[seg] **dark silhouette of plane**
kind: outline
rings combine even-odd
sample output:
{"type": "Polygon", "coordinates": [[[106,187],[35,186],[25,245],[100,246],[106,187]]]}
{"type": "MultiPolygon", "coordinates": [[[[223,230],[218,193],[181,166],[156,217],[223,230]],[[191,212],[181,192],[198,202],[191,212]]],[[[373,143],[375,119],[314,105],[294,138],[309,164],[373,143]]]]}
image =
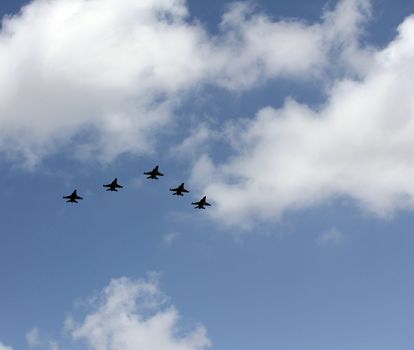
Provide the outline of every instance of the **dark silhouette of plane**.
{"type": "Polygon", "coordinates": [[[180,183],[182,184],[176,188],[171,189],[169,190],[174,192],[173,195],[182,196],[183,196],[182,192],[187,193],[189,193],[189,191],[184,188],[184,183],[180,183]]]}
{"type": "Polygon", "coordinates": [[[78,203],[77,200],[82,200],[83,198],[78,196],[77,194],[77,190],[74,190],[71,195],[67,196],[63,196],[64,199],[69,199],[65,202],[78,203]]]}
{"type": "Polygon", "coordinates": [[[158,164],[152,171],[148,172],[144,172],[144,175],[148,175],[147,178],[148,179],[158,179],[157,175],[158,176],[164,176],[164,174],[160,173],[158,169],[158,164]]]}
{"type": "Polygon", "coordinates": [[[116,189],[120,188],[123,188],[123,186],[119,185],[117,182],[117,178],[115,178],[110,184],[106,184],[102,186],[109,188],[105,191],[119,191],[116,189]]]}
{"type": "Polygon", "coordinates": [[[195,205],[194,209],[205,209],[205,206],[211,206],[211,204],[207,203],[206,198],[206,196],[205,196],[198,202],[193,202],[192,205],[195,205]]]}

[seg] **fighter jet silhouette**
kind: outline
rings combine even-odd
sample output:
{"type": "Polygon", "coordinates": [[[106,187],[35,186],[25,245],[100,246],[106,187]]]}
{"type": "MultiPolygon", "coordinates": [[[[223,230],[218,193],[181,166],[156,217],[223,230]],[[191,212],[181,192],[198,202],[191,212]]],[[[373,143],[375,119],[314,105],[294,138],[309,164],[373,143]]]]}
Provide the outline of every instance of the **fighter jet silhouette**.
{"type": "Polygon", "coordinates": [[[147,178],[148,179],[158,179],[157,175],[158,176],[164,176],[164,174],[163,174],[158,171],[158,164],[152,171],[148,172],[144,172],[144,175],[148,175],[147,178]]]}
{"type": "Polygon", "coordinates": [[[123,186],[119,185],[117,182],[117,178],[115,178],[110,184],[106,184],[102,186],[104,187],[108,187],[109,188],[105,191],[118,191],[117,188],[123,188],[123,186]]]}
{"type": "Polygon", "coordinates": [[[64,199],[69,199],[65,202],[78,203],[77,200],[82,200],[83,198],[78,196],[77,194],[77,190],[74,190],[71,195],[67,196],[63,196],[64,199]]]}
{"type": "Polygon", "coordinates": [[[171,189],[169,190],[174,192],[173,195],[182,196],[184,195],[181,193],[185,192],[183,193],[188,193],[189,191],[184,188],[184,183],[180,183],[182,184],[176,188],[171,189]]]}
{"type": "Polygon", "coordinates": [[[211,206],[211,204],[207,203],[206,198],[206,196],[205,196],[198,202],[193,202],[192,205],[195,205],[194,209],[205,209],[205,206],[211,206]]]}

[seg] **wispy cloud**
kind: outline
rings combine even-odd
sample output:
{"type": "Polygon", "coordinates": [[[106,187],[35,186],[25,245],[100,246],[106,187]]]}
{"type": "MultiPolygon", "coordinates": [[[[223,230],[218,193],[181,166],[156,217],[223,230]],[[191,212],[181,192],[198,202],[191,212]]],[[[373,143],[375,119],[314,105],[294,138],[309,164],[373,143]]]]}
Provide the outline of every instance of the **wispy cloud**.
{"type": "Polygon", "coordinates": [[[181,233],[175,232],[170,232],[172,233],[168,233],[163,236],[163,242],[164,244],[169,246],[171,245],[179,238],[180,234],[181,233]]]}
{"type": "Polygon", "coordinates": [[[327,231],[321,234],[317,239],[318,244],[322,246],[337,246],[343,243],[345,236],[341,231],[334,227],[327,231]]]}
{"type": "Polygon", "coordinates": [[[5,345],[1,342],[0,343],[0,350],[13,350],[13,348],[5,345]]]}
{"type": "Polygon", "coordinates": [[[30,348],[38,348],[52,350],[59,350],[59,346],[58,342],[54,340],[47,337],[42,337],[39,330],[36,326],[29,331],[26,334],[26,341],[30,348]]]}
{"type": "Polygon", "coordinates": [[[38,346],[42,344],[40,337],[39,330],[35,327],[36,328],[32,328],[29,332],[26,333],[26,340],[30,348],[33,348],[38,346]]]}

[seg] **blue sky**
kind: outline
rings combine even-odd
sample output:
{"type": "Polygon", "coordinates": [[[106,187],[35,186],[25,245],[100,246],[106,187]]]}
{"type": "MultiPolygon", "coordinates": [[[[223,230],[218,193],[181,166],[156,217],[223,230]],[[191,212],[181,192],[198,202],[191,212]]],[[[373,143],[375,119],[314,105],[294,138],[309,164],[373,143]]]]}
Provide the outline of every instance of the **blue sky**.
{"type": "Polygon", "coordinates": [[[33,1],[19,14],[20,8],[29,2],[5,0],[0,5],[3,18],[0,40],[0,160],[2,182],[0,236],[0,349],[93,349],[236,350],[261,349],[302,350],[410,350],[414,343],[413,211],[414,207],[413,162],[414,107],[410,93],[414,87],[414,5],[408,1],[370,0],[257,2],[154,0],[33,1]],[[158,181],[147,181],[142,173],[158,163],[165,176],[158,181]],[[206,195],[213,206],[204,211],[193,210],[189,203],[206,195]],[[101,186],[116,177],[125,188],[117,193],[106,193],[101,186]],[[167,190],[185,181],[191,193],[178,199],[167,190]],[[73,206],[61,199],[76,188],[84,200],[73,206]]]}

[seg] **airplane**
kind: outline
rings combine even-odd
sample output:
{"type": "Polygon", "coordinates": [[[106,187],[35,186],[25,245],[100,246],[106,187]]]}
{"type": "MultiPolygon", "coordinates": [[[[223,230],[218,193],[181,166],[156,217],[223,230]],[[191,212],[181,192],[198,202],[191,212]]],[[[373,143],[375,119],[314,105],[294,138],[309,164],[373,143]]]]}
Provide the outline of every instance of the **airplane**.
{"type": "Polygon", "coordinates": [[[144,172],[144,175],[148,175],[147,178],[148,179],[158,179],[157,175],[158,176],[164,176],[164,174],[163,174],[158,171],[158,164],[152,171],[148,172],[144,172]]]}
{"type": "Polygon", "coordinates": [[[74,190],[71,195],[67,196],[63,196],[64,199],[69,199],[65,202],[78,203],[77,200],[82,200],[83,198],[78,196],[77,194],[77,190],[74,190]]]}
{"type": "Polygon", "coordinates": [[[106,184],[102,186],[104,187],[108,187],[109,188],[105,191],[118,191],[117,188],[123,188],[123,186],[119,185],[117,182],[117,178],[115,178],[110,184],[106,184]]]}
{"type": "Polygon", "coordinates": [[[206,196],[205,196],[198,202],[193,202],[192,205],[195,205],[194,209],[205,209],[206,204],[207,206],[211,206],[211,204],[207,203],[206,198],[206,196]]]}
{"type": "Polygon", "coordinates": [[[171,189],[169,190],[174,192],[173,195],[182,196],[183,196],[182,192],[187,193],[189,193],[189,191],[184,188],[184,183],[180,183],[182,184],[176,188],[171,189]]]}

